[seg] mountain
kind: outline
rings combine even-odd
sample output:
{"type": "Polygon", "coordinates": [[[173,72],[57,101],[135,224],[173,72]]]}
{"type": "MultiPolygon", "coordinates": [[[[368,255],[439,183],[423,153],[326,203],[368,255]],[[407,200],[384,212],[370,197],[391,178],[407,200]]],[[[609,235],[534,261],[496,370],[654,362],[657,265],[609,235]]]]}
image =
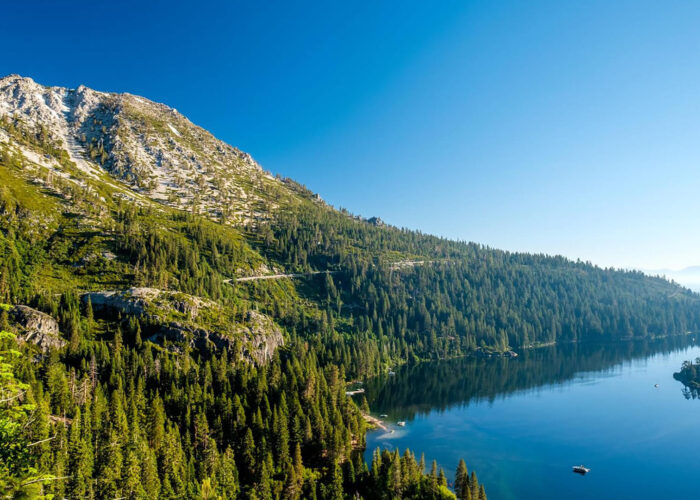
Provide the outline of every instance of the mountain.
{"type": "MultiPolygon", "coordinates": [[[[129,200],[139,200],[141,195],[176,208],[199,211],[208,215],[240,222],[275,209],[275,199],[287,194],[279,181],[263,170],[249,155],[218,140],[206,131],[194,125],[174,109],[133,95],[100,92],[81,86],[76,89],[42,86],[28,78],[13,75],[0,79],[0,116],[20,118],[23,128],[30,130],[41,128],[43,134],[65,151],[67,160],[73,163],[81,177],[108,182],[115,180],[120,181],[119,188],[129,200]]],[[[21,152],[41,166],[62,170],[58,159],[36,157],[30,148],[20,147],[21,152]]],[[[3,133],[2,141],[8,142],[9,136],[3,133]]]]}
{"type": "MultiPolygon", "coordinates": [[[[11,416],[16,439],[28,442],[57,437],[3,462],[15,468],[5,473],[54,495],[85,498],[196,498],[206,496],[254,498],[340,498],[342,491],[366,497],[450,498],[443,480],[423,474],[413,456],[378,452],[371,473],[362,460],[366,410],[346,395],[346,381],[374,376],[402,363],[467,355],[499,355],[515,349],[562,342],[660,337],[700,330],[700,296],[669,281],[638,272],[606,269],[562,257],[508,252],[409,231],[334,209],[301,184],[266,173],[249,155],[220,141],[167,106],[131,95],[44,86],[13,74],[0,80],[0,329],[9,331],[0,347],[21,353],[10,372],[25,384],[9,386],[33,401],[40,415],[31,418],[18,409],[11,416]],[[66,481],[27,479],[37,467],[66,481]],[[398,482],[398,469],[409,476],[398,482]]],[[[472,498],[486,498],[474,477],[472,498]]],[[[23,482],[0,483],[0,489],[23,482]]]]}
{"type": "MultiPolygon", "coordinates": [[[[444,356],[480,347],[503,349],[553,341],[604,337],[662,335],[696,328],[698,297],[663,280],[636,273],[604,269],[556,257],[505,252],[402,230],[335,210],[305,188],[288,179],[275,178],[261,168],[250,155],[221,142],[171,108],[137,96],[94,91],[83,86],[73,89],[45,86],[13,74],[0,80],[0,150],[3,156],[5,218],[13,210],[24,215],[11,221],[35,241],[45,239],[55,248],[60,240],[64,256],[51,247],[42,267],[26,262],[24,281],[9,296],[30,301],[50,293],[124,290],[135,287],[172,290],[225,303],[233,298],[258,304],[283,327],[296,327],[299,321],[291,311],[284,312],[274,293],[287,293],[286,306],[301,300],[312,315],[348,337],[341,344],[356,346],[360,336],[389,343],[389,358],[399,362],[414,351],[419,357],[444,356]],[[236,279],[267,275],[315,273],[307,278],[257,281],[246,284],[236,279]],[[268,288],[265,308],[252,289],[268,288]],[[681,316],[668,316],[668,311],[677,311],[681,316]]],[[[377,370],[377,366],[352,366],[353,374],[377,370]]],[[[189,320],[189,328],[208,326],[189,320]]],[[[344,361],[354,364],[348,351],[344,361]]]]}

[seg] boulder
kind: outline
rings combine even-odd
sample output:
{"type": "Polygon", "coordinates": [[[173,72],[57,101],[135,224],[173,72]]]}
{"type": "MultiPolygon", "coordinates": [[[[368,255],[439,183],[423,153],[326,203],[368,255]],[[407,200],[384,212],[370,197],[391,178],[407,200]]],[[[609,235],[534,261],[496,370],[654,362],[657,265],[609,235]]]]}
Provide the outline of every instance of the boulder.
{"type": "Polygon", "coordinates": [[[16,305],[10,311],[10,319],[20,327],[20,331],[18,336],[19,340],[32,343],[38,345],[45,352],[53,348],[61,348],[67,343],[60,337],[59,326],[57,321],[47,314],[24,305],[16,305]]]}
{"type": "Polygon", "coordinates": [[[275,323],[267,316],[256,311],[251,310],[247,313],[246,324],[239,328],[239,333],[243,333],[244,356],[255,361],[257,364],[264,364],[270,361],[274,353],[277,348],[284,345],[284,339],[282,333],[275,323]]]}
{"type": "Polygon", "coordinates": [[[241,357],[245,360],[261,365],[268,363],[272,358],[276,349],[284,344],[284,339],[281,331],[271,319],[263,314],[251,310],[247,315],[245,324],[237,326],[234,334],[232,335],[190,326],[177,322],[172,322],[160,326],[156,332],[148,338],[149,341],[160,344],[164,341],[179,343],[187,342],[193,347],[199,349],[215,349],[220,350],[225,348],[230,352],[235,352],[239,343],[241,350],[241,357]]]}
{"type": "Polygon", "coordinates": [[[143,287],[134,287],[126,290],[116,290],[85,293],[82,297],[83,302],[91,301],[92,307],[95,312],[120,313],[126,315],[144,316],[150,314],[173,310],[181,313],[194,320],[198,315],[201,308],[215,308],[219,306],[208,300],[181,293],[143,287]]]}

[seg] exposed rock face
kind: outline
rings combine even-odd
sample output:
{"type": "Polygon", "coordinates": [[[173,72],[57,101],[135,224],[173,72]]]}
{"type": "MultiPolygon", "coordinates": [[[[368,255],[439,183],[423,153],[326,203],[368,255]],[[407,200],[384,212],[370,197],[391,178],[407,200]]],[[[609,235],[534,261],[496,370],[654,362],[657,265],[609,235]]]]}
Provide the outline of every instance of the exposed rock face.
{"type": "MultiPolygon", "coordinates": [[[[250,155],[217,139],[210,133],[192,123],[174,109],[134,95],[100,92],[81,86],[76,89],[44,86],[20,75],[10,75],[0,79],[0,117],[16,119],[30,131],[41,125],[52,140],[60,144],[78,168],[88,176],[97,179],[104,170],[129,188],[166,204],[187,210],[193,209],[217,217],[223,215],[221,207],[227,207],[226,218],[233,222],[247,222],[253,212],[259,212],[258,203],[270,202],[268,190],[279,192],[283,184],[261,168],[250,155]]],[[[0,141],[4,132],[0,126],[0,141]]]]}
{"type": "Polygon", "coordinates": [[[125,290],[117,290],[86,293],[82,297],[83,303],[90,299],[94,312],[119,312],[123,314],[142,316],[162,311],[173,310],[184,314],[191,319],[195,319],[203,307],[215,308],[219,306],[211,301],[185,294],[144,287],[136,287],[125,290]]]}
{"type": "Polygon", "coordinates": [[[284,343],[282,332],[276,324],[266,315],[253,311],[248,311],[245,323],[233,326],[230,331],[221,331],[211,328],[203,328],[194,323],[202,309],[219,309],[219,305],[205,299],[184,294],[149,288],[132,288],[127,290],[92,292],[82,296],[83,303],[90,299],[94,312],[116,313],[146,317],[159,324],[169,311],[184,314],[183,320],[164,322],[157,331],[147,339],[152,342],[161,343],[165,340],[178,343],[186,342],[198,349],[226,349],[230,352],[239,351],[244,359],[260,364],[265,364],[271,359],[276,349],[284,343]]]}
{"type": "Polygon", "coordinates": [[[259,364],[263,364],[270,361],[276,349],[284,344],[283,334],[269,317],[255,311],[249,311],[247,317],[246,325],[241,329],[244,339],[244,356],[251,358],[259,364]]]}
{"type": "Polygon", "coordinates": [[[221,349],[226,348],[228,352],[234,353],[240,348],[241,357],[245,360],[263,365],[270,361],[276,349],[284,344],[284,339],[281,331],[269,317],[251,310],[247,316],[246,324],[238,327],[233,335],[197,328],[174,322],[164,325],[153,335],[147,340],[157,343],[161,343],[165,340],[178,343],[187,342],[192,346],[199,349],[221,349]]]}
{"type": "Polygon", "coordinates": [[[118,290],[110,291],[93,292],[82,295],[83,302],[90,300],[93,310],[97,312],[119,312],[139,316],[145,314],[149,301],[155,299],[160,294],[159,290],[148,288],[133,288],[123,291],[118,290]]]}
{"type": "Polygon", "coordinates": [[[60,337],[59,326],[56,320],[47,314],[23,305],[16,305],[10,311],[10,316],[11,320],[19,325],[22,330],[18,336],[20,340],[33,343],[37,345],[45,352],[53,348],[62,348],[67,343],[60,337]]]}

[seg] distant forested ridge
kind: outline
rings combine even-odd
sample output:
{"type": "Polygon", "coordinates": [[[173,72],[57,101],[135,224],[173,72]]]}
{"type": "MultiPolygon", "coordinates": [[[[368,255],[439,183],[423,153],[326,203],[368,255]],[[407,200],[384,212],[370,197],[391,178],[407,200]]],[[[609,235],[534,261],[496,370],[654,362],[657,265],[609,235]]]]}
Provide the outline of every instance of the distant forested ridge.
{"type": "MultiPolygon", "coordinates": [[[[168,107],[129,95],[47,87],[15,75],[0,79],[0,327],[0,381],[0,489],[4,495],[53,495],[57,498],[379,498],[442,498],[452,496],[438,471],[423,471],[411,453],[400,455],[379,451],[370,469],[362,460],[366,426],[362,408],[346,394],[347,382],[380,374],[403,363],[572,341],[657,337],[700,330],[700,297],[665,280],[550,256],[507,252],[400,229],[334,209],[299,183],[267,174],[250,156],[225,144],[168,107]]],[[[480,483],[464,479],[454,489],[460,498],[484,498],[480,483]]]]}
{"type": "MultiPolygon", "coordinates": [[[[280,217],[272,226],[271,255],[294,269],[336,269],[337,273],[326,276],[321,288],[321,300],[325,291],[326,315],[340,334],[331,340],[335,345],[330,361],[344,364],[350,372],[359,374],[376,371],[377,353],[372,352],[365,339],[375,340],[382,355],[398,360],[421,358],[444,358],[484,349],[504,351],[510,348],[570,341],[644,338],[686,333],[700,326],[700,303],[697,295],[659,278],[651,278],[639,272],[605,269],[559,257],[499,251],[476,244],[456,242],[405,230],[362,223],[338,213],[314,207],[280,217]]],[[[291,317],[290,328],[296,328],[296,319],[291,317]]]]}

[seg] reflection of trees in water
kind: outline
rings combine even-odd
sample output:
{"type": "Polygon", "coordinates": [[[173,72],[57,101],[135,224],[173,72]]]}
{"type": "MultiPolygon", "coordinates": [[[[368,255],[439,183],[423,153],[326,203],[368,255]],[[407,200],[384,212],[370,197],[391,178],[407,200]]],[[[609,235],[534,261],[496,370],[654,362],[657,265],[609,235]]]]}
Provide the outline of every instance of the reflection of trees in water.
{"type": "Polygon", "coordinates": [[[675,379],[683,383],[685,387],[683,388],[682,393],[686,399],[700,399],[700,357],[697,357],[694,363],[691,361],[686,361],[682,364],[681,371],[673,374],[675,379]]]}
{"type": "Polygon", "coordinates": [[[694,344],[686,335],[661,339],[599,344],[581,343],[526,350],[516,358],[478,358],[470,357],[438,362],[423,363],[398,369],[393,377],[387,375],[370,380],[366,385],[368,402],[374,411],[392,414],[392,418],[411,419],[417,414],[425,414],[434,409],[444,410],[455,405],[467,405],[472,402],[493,401],[514,392],[533,389],[550,384],[560,384],[572,380],[577,373],[607,370],[626,361],[644,358],[652,354],[660,353],[667,354],[694,344]]]}
{"type": "Polygon", "coordinates": [[[682,389],[682,393],[685,398],[689,400],[692,399],[699,399],[700,397],[700,390],[696,387],[692,387],[686,386],[682,389]]]}

